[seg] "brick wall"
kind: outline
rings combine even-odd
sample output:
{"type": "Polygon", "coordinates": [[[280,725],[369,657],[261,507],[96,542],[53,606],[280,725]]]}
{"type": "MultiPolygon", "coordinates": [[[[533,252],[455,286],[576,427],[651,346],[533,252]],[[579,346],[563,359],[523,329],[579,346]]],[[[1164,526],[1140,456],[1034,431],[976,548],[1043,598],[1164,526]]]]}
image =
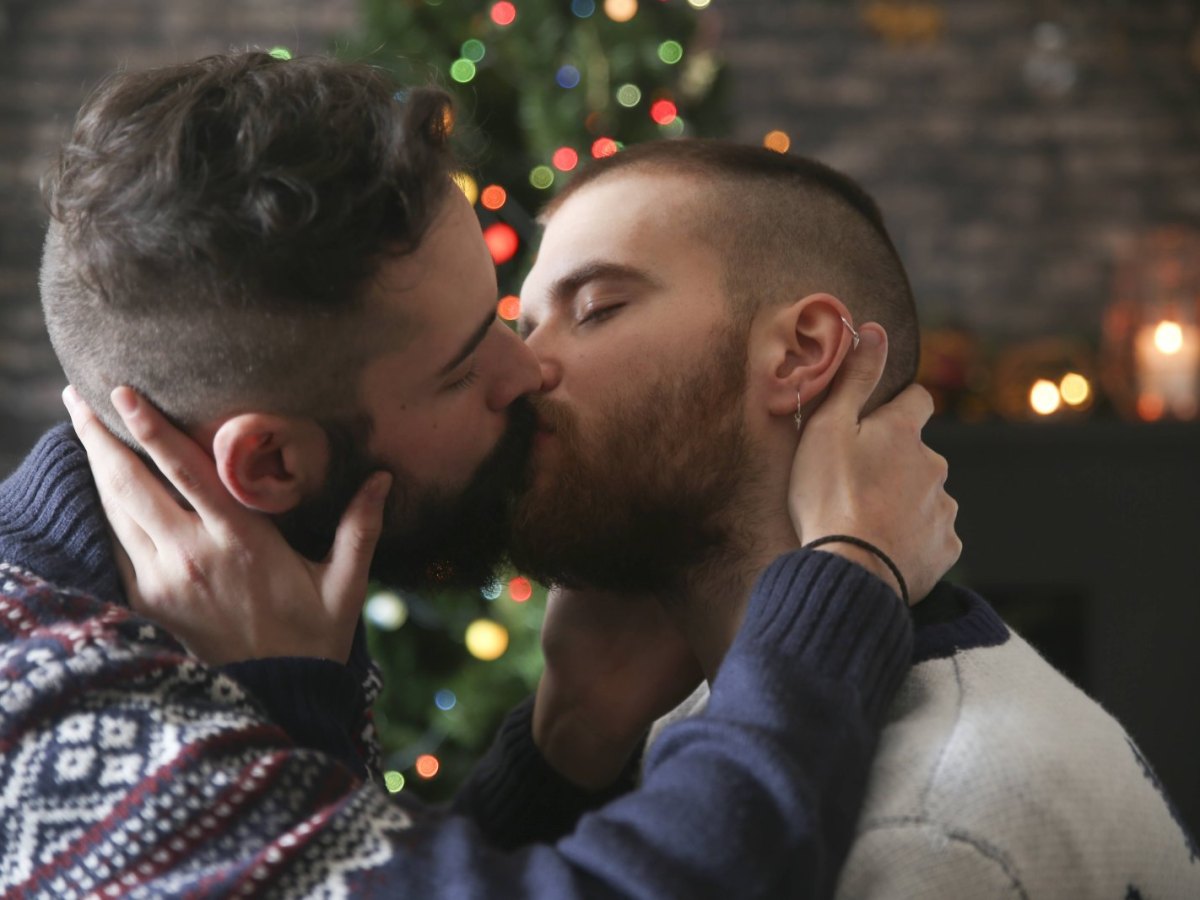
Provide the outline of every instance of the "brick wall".
{"type": "MultiPolygon", "coordinates": [[[[1112,257],[1146,227],[1166,221],[1200,220],[1200,6],[1187,0],[1141,0],[1125,3],[1015,3],[1004,0],[927,0],[922,5],[942,15],[940,36],[932,42],[891,43],[872,30],[867,20],[886,3],[737,1],[723,4],[724,50],[734,70],[738,137],[757,140],[774,128],[790,133],[793,151],[821,158],[861,180],[880,202],[913,279],[925,325],[959,321],[998,341],[1057,331],[1091,337],[1099,331],[1099,311],[1108,299],[1112,257]],[[1060,36],[1063,47],[1038,50],[1034,27],[1047,19],[1060,29],[1036,32],[1047,43],[1060,36]],[[1055,76],[1074,73],[1075,85],[1058,97],[1050,90],[1055,76]]],[[[911,10],[919,4],[905,0],[896,4],[911,10]]]]}
{"type": "Polygon", "coordinates": [[[236,47],[285,45],[296,50],[323,51],[336,34],[352,28],[356,21],[357,0],[188,0],[0,0],[0,207],[0,474],[12,468],[49,424],[64,418],[59,397],[65,383],[45,335],[37,298],[37,265],[45,219],[38,193],[38,180],[87,92],[105,73],[122,66],[143,67],[183,60],[236,47]]]}

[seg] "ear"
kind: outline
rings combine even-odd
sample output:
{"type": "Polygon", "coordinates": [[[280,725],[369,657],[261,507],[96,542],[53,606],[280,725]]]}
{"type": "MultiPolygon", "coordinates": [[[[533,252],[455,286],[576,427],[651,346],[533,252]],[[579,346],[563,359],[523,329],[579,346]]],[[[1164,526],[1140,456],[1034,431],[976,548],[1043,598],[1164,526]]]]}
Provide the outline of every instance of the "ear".
{"type": "Polygon", "coordinates": [[[844,303],[830,294],[814,293],[783,307],[771,307],[756,337],[751,359],[754,374],[763,388],[768,410],[772,416],[794,416],[799,402],[807,405],[827,389],[853,344],[852,318],[844,303]]]}
{"type": "Polygon", "coordinates": [[[230,494],[246,507],[270,514],[279,514],[290,510],[323,485],[328,467],[330,452],[325,430],[312,420],[262,413],[244,413],[232,417],[220,425],[213,438],[213,453],[219,476],[230,494]]]}

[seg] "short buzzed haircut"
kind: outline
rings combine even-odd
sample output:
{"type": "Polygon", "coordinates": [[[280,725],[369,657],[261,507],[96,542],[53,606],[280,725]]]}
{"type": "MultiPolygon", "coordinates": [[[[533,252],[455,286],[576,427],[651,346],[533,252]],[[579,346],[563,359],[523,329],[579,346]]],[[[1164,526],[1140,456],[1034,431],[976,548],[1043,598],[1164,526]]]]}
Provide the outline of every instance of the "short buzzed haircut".
{"type": "Polygon", "coordinates": [[[854,180],[815,160],[726,141],[698,139],[645,142],[593,163],[563,189],[541,213],[545,222],[566,199],[589,184],[624,172],[681,177],[695,183],[688,189],[689,229],[722,255],[724,284],[735,326],[747,327],[750,319],[763,307],[790,302],[812,293],[827,292],[842,300],[858,322],[876,321],[887,330],[890,352],[884,376],[872,399],[877,404],[895,395],[915,378],[919,355],[919,330],[912,288],[874,200],[854,180]]]}
{"type": "Polygon", "coordinates": [[[357,374],[372,355],[403,343],[408,329],[400,315],[386,334],[361,327],[375,275],[384,259],[415,251],[441,209],[449,186],[448,99],[441,91],[421,87],[402,93],[388,76],[371,66],[317,57],[286,59],[252,51],[215,56],[152,71],[119,73],[109,78],[86,101],[43,189],[51,217],[41,265],[41,295],[48,331],[65,374],[113,431],[127,437],[107,399],[120,383],[136,387],[179,424],[189,428],[216,416],[254,409],[320,418],[356,408],[357,374]]]}

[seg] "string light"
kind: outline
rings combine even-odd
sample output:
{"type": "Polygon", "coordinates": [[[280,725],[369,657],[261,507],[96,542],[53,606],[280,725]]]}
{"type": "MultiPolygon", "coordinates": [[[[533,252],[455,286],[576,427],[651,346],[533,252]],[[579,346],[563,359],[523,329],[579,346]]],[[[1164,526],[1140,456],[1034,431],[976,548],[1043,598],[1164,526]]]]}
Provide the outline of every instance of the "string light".
{"type": "Polygon", "coordinates": [[[577,18],[588,18],[594,14],[595,10],[595,4],[594,0],[572,0],[571,5],[571,11],[577,18]]]}
{"type": "Polygon", "coordinates": [[[581,76],[579,70],[573,65],[567,64],[560,67],[557,72],[555,78],[557,84],[564,89],[572,89],[580,84],[581,76]]]}
{"type": "Polygon", "coordinates": [[[661,43],[658,48],[658,56],[661,61],[667,64],[672,65],[680,62],[683,56],[683,47],[678,41],[672,40],[666,40],[661,43]]]}
{"type": "Polygon", "coordinates": [[[552,156],[552,163],[554,167],[564,172],[572,171],[578,165],[579,157],[577,151],[569,147],[561,147],[556,150],[552,156]]]}
{"type": "Polygon", "coordinates": [[[468,83],[473,80],[476,74],[476,66],[471,60],[464,58],[460,58],[450,65],[450,75],[456,82],[463,83],[468,83]]]}
{"type": "Polygon", "coordinates": [[[483,661],[494,661],[503,655],[507,649],[509,641],[508,631],[501,624],[489,619],[477,619],[468,626],[465,633],[465,640],[466,646],[471,655],[483,661]]]}
{"type": "Polygon", "coordinates": [[[1085,404],[1091,396],[1091,387],[1087,378],[1078,373],[1070,372],[1063,376],[1059,385],[1059,391],[1064,402],[1071,406],[1079,407],[1085,404]]]}
{"type": "Polygon", "coordinates": [[[403,599],[393,592],[381,592],[368,599],[364,611],[366,618],[377,627],[389,631],[398,629],[404,625],[408,617],[408,608],[403,599]]]}
{"type": "Polygon", "coordinates": [[[681,117],[677,117],[665,125],[659,127],[664,136],[669,138],[681,136],[685,130],[685,122],[681,117]]]}
{"type": "Polygon", "coordinates": [[[1053,414],[1060,408],[1062,400],[1058,386],[1053,382],[1046,379],[1039,379],[1033,385],[1030,391],[1029,400],[1031,408],[1039,415],[1046,416],[1053,414]]]}
{"type": "Polygon", "coordinates": [[[533,591],[532,583],[527,578],[518,576],[510,581],[508,585],[509,594],[513,601],[519,603],[523,603],[527,601],[531,598],[533,591]]]}
{"type": "MultiPolygon", "coordinates": [[[[516,321],[520,315],[520,301],[518,295],[507,295],[498,302],[498,314],[501,319],[507,321],[516,321]]],[[[486,599],[493,600],[500,596],[501,589],[498,583],[484,588],[481,592],[486,599]]]]}
{"type": "Polygon", "coordinates": [[[650,116],[653,121],[659,125],[669,125],[677,116],[677,107],[673,101],[666,99],[661,99],[654,102],[650,108],[650,116]]]}
{"type": "MultiPolygon", "coordinates": [[[[487,601],[494,601],[500,597],[503,589],[499,581],[493,580],[481,589],[481,594],[487,601]]],[[[519,314],[519,298],[512,298],[517,299],[518,307],[518,316],[519,314]]],[[[501,318],[504,318],[503,311],[500,311],[501,318]]],[[[500,304],[505,302],[501,299],[500,304]]],[[[506,296],[505,300],[510,299],[506,296]]]]}
{"type": "Polygon", "coordinates": [[[423,754],[418,756],[415,762],[415,769],[417,774],[422,778],[427,780],[435,777],[438,773],[440,769],[440,762],[437,757],[431,754],[423,754]]]}
{"type": "Polygon", "coordinates": [[[448,689],[441,689],[436,692],[434,698],[434,702],[437,708],[443,711],[450,711],[457,705],[457,698],[454,692],[448,689]]]}
{"type": "Polygon", "coordinates": [[[775,152],[782,154],[787,152],[792,144],[790,138],[785,132],[778,130],[769,131],[764,137],[763,142],[764,147],[775,152]]]}
{"type": "Polygon", "coordinates": [[[541,189],[547,189],[553,184],[555,176],[553,170],[548,166],[544,165],[540,165],[532,168],[529,178],[531,185],[536,188],[541,189]]]}
{"type": "Polygon", "coordinates": [[[689,5],[696,9],[700,10],[708,8],[712,0],[688,0],[689,5]]]}
{"type": "Polygon", "coordinates": [[[486,56],[486,47],[481,40],[474,39],[470,39],[461,44],[461,56],[474,63],[479,63],[486,56]]]}
{"type": "Polygon", "coordinates": [[[402,790],[405,784],[405,778],[401,772],[393,770],[384,773],[384,783],[387,790],[391,793],[396,793],[402,790]]]}
{"type": "Polygon", "coordinates": [[[471,204],[474,205],[479,196],[478,182],[468,173],[460,171],[453,174],[452,179],[460,189],[471,204]]]}
{"type": "Polygon", "coordinates": [[[493,22],[497,25],[503,27],[510,25],[514,22],[517,15],[517,10],[515,5],[507,0],[501,0],[491,7],[490,16],[493,22]]]}
{"type": "Polygon", "coordinates": [[[642,97],[641,89],[632,83],[628,83],[619,87],[616,93],[617,102],[622,106],[627,108],[631,108],[637,105],[640,101],[642,97]]]}
{"type": "Polygon", "coordinates": [[[638,4],[637,0],[605,0],[604,9],[606,15],[615,22],[622,23],[627,22],[636,16],[638,9],[638,4]]]}
{"type": "Polygon", "coordinates": [[[480,195],[480,203],[487,209],[495,211],[501,209],[505,204],[507,200],[507,193],[503,187],[494,184],[488,186],[483,189],[480,195]]]}
{"type": "Polygon", "coordinates": [[[594,142],[591,149],[592,156],[597,159],[611,156],[617,153],[619,148],[617,142],[611,138],[607,137],[601,137],[594,142]]]}
{"type": "Polygon", "coordinates": [[[290,50],[282,46],[277,46],[272,48],[268,51],[268,55],[278,60],[285,61],[290,60],[293,58],[290,50]]]}
{"type": "Polygon", "coordinates": [[[483,232],[483,237],[494,262],[498,266],[510,261],[518,250],[520,242],[516,230],[506,223],[498,222],[487,227],[483,232]]]}

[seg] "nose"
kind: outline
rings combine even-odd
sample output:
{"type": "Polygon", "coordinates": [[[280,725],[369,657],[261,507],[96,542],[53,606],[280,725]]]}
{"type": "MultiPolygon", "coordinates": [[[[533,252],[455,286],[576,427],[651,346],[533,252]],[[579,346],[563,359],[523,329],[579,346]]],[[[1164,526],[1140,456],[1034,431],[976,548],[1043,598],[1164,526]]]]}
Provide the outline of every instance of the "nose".
{"type": "Polygon", "coordinates": [[[533,333],[526,339],[525,344],[534,354],[539,365],[541,379],[540,384],[541,392],[546,393],[554,390],[562,380],[562,367],[556,355],[552,350],[544,335],[544,329],[535,329],[533,333]]]}
{"type": "Polygon", "coordinates": [[[518,336],[507,327],[500,325],[497,343],[497,376],[493,381],[487,397],[488,408],[497,412],[505,410],[517,397],[537,391],[541,387],[542,375],[537,359],[532,352],[518,336]]]}

